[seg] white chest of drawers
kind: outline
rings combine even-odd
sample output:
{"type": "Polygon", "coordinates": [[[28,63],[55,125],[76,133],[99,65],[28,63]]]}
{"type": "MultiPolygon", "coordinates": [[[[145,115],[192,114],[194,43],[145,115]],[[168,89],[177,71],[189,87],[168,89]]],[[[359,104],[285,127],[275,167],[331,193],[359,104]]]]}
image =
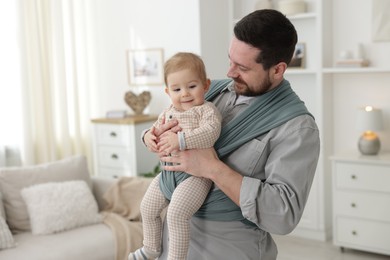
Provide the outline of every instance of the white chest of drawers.
{"type": "Polygon", "coordinates": [[[381,154],[377,156],[361,156],[357,154],[349,154],[332,157],[333,176],[333,241],[335,245],[348,248],[351,248],[390,255],[390,242],[389,238],[390,230],[390,154],[381,154]]]}
{"type": "Polygon", "coordinates": [[[157,118],[157,116],[142,115],[120,119],[110,119],[104,118],[91,120],[93,124],[93,132],[94,170],[96,175],[107,177],[134,176],[149,172],[158,164],[158,157],[147,149],[141,141],[141,135],[142,131],[150,127],[157,118]]]}

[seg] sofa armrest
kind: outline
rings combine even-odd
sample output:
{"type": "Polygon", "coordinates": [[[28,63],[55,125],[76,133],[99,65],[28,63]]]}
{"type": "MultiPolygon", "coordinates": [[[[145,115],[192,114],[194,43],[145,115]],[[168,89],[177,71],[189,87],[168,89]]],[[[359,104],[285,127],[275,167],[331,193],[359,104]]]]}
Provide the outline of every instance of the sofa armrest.
{"type": "Polygon", "coordinates": [[[106,178],[93,176],[92,179],[93,189],[93,193],[98,205],[99,209],[99,211],[103,209],[106,203],[104,199],[103,200],[103,196],[108,189],[114,184],[118,181],[118,179],[110,178],[106,178]]]}

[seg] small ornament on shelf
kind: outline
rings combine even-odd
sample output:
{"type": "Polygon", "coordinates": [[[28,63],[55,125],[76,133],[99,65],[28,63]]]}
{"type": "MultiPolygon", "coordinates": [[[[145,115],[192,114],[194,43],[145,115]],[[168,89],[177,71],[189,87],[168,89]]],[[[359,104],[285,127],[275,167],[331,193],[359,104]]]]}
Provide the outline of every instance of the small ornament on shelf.
{"type": "Polygon", "coordinates": [[[273,9],[273,7],[272,0],[258,0],[255,4],[255,5],[254,9],[256,10],[269,9],[273,9]]]}
{"type": "Polygon", "coordinates": [[[128,116],[128,115],[126,110],[111,110],[106,112],[106,118],[117,118],[115,119],[124,118],[128,116]]]}
{"type": "Polygon", "coordinates": [[[358,44],[356,53],[355,57],[349,50],[344,50],[340,52],[339,56],[339,60],[336,61],[335,66],[337,67],[354,68],[365,67],[369,66],[369,62],[368,60],[364,58],[363,48],[362,44],[358,44]]]}
{"type": "Polygon", "coordinates": [[[364,59],[346,59],[344,60],[340,60],[336,61],[336,62],[335,66],[338,67],[352,68],[367,67],[369,66],[369,61],[364,59]]]}
{"type": "Polygon", "coordinates": [[[148,91],[144,91],[140,94],[138,95],[132,92],[133,91],[129,91],[125,93],[125,97],[124,98],[127,105],[133,110],[136,115],[142,115],[144,110],[149,104],[151,100],[151,93],[148,91]]]}
{"type": "Polygon", "coordinates": [[[305,1],[303,0],[280,0],[278,3],[278,10],[284,14],[287,15],[295,15],[299,14],[306,13],[307,9],[307,6],[305,1]]]}

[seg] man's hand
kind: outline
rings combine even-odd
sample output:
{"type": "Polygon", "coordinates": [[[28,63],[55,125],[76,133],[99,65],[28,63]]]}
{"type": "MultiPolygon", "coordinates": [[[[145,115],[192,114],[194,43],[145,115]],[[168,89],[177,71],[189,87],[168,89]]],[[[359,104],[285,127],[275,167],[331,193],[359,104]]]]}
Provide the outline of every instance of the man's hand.
{"type": "Polygon", "coordinates": [[[163,168],[169,171],[174,171],[185,172],[194,176],[211,179],[227,196],[238,205],[240,205],[240,192],[243,176],[229,167],[221,161],[220,161],[213,147],[206,149],[192,149],[183,151],[179,151],[171,156],[160,157],[160,159],[165,162],[171,163],[174,165],[164,165],[163,168]]]}
{"type": "Polygon", "coordinates": [[[178,151],[172,156],[168,156],[160,158],[162,161],[171,163],[174,165],[167,165],[163,166],[165,170],[172,171],[182,171],[198,177],[211,178],[211,174],[213,174],[212,170],[217,168],[212,166],[220,163],[220,161],[214,149],[215,148],[209,148],[205,149],[193,149],[182,151],[178,151]]]}

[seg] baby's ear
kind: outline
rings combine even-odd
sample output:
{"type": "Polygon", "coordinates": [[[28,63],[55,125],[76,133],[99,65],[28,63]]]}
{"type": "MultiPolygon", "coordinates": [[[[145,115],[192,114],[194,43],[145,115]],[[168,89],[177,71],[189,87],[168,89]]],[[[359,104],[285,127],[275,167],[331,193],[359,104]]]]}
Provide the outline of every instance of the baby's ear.
{"type": "Polygon", "coordinates": [[[207,79],[205,83],[205,86],[204,87],[206,92],[209,90],[211,83],[210,79],[207,79]]]}
{"type": "Polygon", "coordinates": [[[169,95],[168,87],[165,87],[165,93],[169,95]]]}

